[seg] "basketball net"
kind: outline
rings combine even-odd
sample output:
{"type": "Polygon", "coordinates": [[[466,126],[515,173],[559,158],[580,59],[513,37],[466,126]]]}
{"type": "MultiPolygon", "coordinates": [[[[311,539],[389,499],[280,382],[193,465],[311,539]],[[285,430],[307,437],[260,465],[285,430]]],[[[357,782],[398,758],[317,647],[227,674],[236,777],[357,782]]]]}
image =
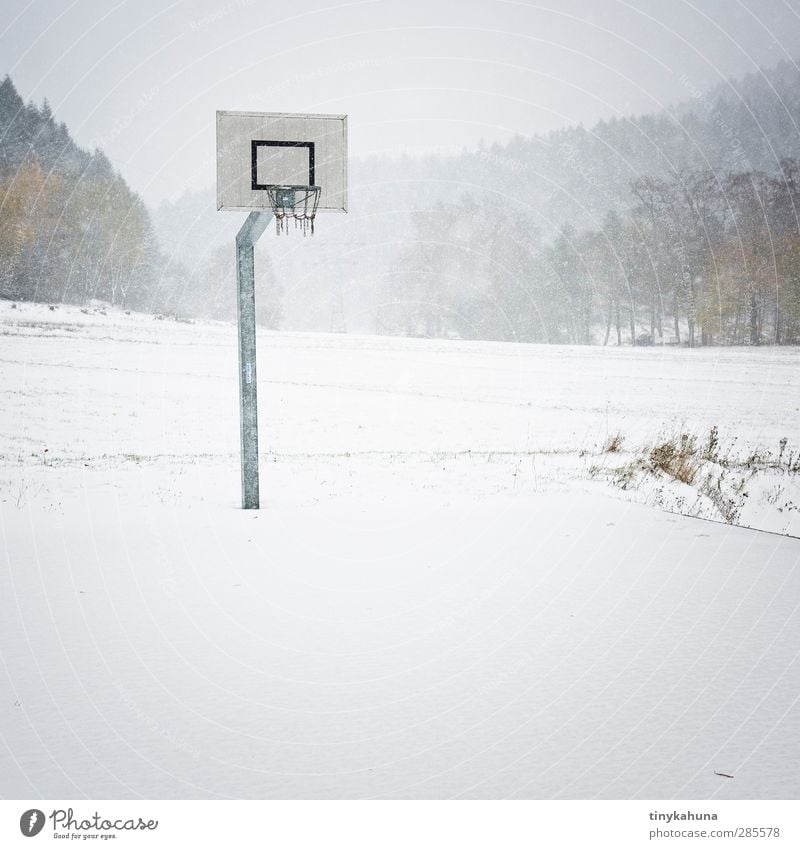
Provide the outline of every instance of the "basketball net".
{"type": "Polygon", "coordinates": [[[266,189],[276,224],[276,234],[288,233],[288,221],[294,218],[295,228],[301,228],[304,236],[309,234],[314,235],[314,221],[321,193],[321,186],[273,186],[266,189]]]}

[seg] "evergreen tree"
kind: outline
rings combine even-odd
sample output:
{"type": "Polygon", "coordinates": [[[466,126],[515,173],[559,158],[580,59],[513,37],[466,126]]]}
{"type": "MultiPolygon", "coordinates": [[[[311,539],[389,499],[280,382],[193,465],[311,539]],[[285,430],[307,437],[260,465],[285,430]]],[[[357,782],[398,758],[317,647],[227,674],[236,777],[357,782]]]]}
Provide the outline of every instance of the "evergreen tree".
{"type": "Polygon", "coordinates": [[[140,307],[152,301],[161,260],[150,217],[143,203],[112,168],[102,151],[86,152],[74,144],[65,125],[57,123],[47,99],[40,107],[24,104],[8,76],[0,84],[0,208],[3,214],[0,226],[0,295],[22,299],[83,303],[94,298],[119,306],[140,307]]]}

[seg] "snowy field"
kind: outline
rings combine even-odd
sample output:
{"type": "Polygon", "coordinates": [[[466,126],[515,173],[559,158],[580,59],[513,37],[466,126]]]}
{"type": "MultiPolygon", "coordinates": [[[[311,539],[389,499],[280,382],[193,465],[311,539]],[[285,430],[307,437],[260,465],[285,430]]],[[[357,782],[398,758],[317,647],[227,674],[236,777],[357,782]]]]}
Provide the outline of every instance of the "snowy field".
{"type": "Polygon", "coordinates": [[[709,350],[578,348],[271,333],[259,337],[262,511],[240,511],[235,328],[76,308],[2,304],[0,308],[0,455],[0,528],[3,562],[0,572],[0,796],[16,798],[390,797],[395,798],[798,798],[800,780],[800,539],[800,495],[791,464],[800,444],[800,352],[792,349],[709,350]],[[739,526],[678,515],[672,510],[718,520],[718,502],[702,493],[703,467],[692,485],[641,468],[651,446],[685,432],[702,444],[713,427],[719,431],[719,472],[739,526]]]}

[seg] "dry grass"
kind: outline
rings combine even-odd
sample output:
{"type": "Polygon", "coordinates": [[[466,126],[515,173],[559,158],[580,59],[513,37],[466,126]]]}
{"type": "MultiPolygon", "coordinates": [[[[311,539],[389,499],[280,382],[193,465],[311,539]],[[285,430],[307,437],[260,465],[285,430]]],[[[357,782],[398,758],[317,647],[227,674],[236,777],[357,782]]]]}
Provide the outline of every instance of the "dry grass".
{"type": "Polygon", "coordinates": [[[602,449],[603,453],[619,453],[621,450],[624,443],[624,436],[620,431],[607,438],[602,449]]]}
{"type": "Polygon", "coordinates": [[[646,462],[650,472],[656,473],[661,472],[673,478],[689,485],[693,484],[704,461],[704,457],[699,453],[696,444],[696,437],[685,433],[681,433],[653,446],[650,450],[646,462]]]}
{"type": "MultiPolygon", "coordinates": [[[[615,466],[593,465],[588,469],[591,477],[606,476],[614,486],[624,490],[636,489],[649,477],[670,479],[692,487],[697,493],[711,501],[719,515],[728,523],[736,523],[748,498],[747,485],[762,472],[792,475],[800,473],[800,451],[790,451],[786,439],[781,439],[776,450],[765,449],[737,452],[735,437],[722,450],[718,428],[714,425],[703,440],[691,433],[681,432],[661,437],[653,444],[645,446],[627,461],[615,466]]],[[[625,438],[619,432],[607,440],[600,453],[606,454],[620,453],[625,438]]],[[[672,497],[672,505],[689,505],[685,496],[675,492],[672,497]]],[[[660,487],[656,490],[657,498],[663,498],[664,489],[660,487]]],[[[787,502],[785,509],[794,509],[794,503],[787,502]]]]}

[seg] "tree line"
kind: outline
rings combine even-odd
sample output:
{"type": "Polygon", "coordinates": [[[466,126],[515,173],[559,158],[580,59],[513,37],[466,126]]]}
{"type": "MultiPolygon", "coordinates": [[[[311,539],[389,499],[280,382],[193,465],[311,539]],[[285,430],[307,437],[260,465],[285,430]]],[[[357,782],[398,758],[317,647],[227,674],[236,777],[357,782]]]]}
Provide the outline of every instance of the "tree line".
{"type": "Polygon", "coordinates": [[[636,204],[624,211],[608,210],[599,228],[578,229],[567,222],[546,242],[525,208],[510,209],[506,198],[493,198],[495,206],[466,197],[457,203],[416,212],[411,243],[384,284],[381,324],[385,331],[413,335],[576,344],[683,344],[691,346],[718,344],[798,344],[800,333],[800,161],[785,158],[778,174],[750,171],[719,176],[711,170],[691,171],[669,177],[638,177],[629,185],[636,204]]]}
{"type": "MultiPolygon", "coordinates": [[[[790,150],[794,120],[782,105],[757,96],[765,84],[756,79],[739,86],[758,110],[718,98],[709,114],[681,110],[679,123],[667,115],[603,123],[590,132],[576,127],[539,140],[513,140],[504,147],[435,160],[394,163],[409,179],[392,184],[391,204],[410,209],[410,218],[382,214],[387,162],[366,170],[357,198],[368,213],[351,222],[373,252],[362,276],[376,278],[376,297],[360,309],[373,315],[377,333],[581,344],[795,344],[800,342],[799,160],[786,155],[772,168],[749,165],[759,149],[790,150]],[[461,187],[469,173],[472,195],[441,201],[424,189],[461,187]],[[695,150],[684,138],[700,139],[713,164],[703,169],[681,151],[695,150]],[[753,131],[754,116],[769,129],[768,138],[753,131]],[[654,144],[664,155],[644,166],[654,144]],[[553,229],[556,210],[569,222],[553,229]]],[[[147,208],[99,149],[89,153],[75,144],[64,124],[56,122],[48,104],[24,104],[8,76],[0,87],[0,297],[81,304],[96,299],[125,308],[190,317],[235,318],[234,249],[209,237],[219,230],[212,200],[191,216],[179,201],[160,224],[160,246],[147,208]],[[202,244],[183,256],[179,246],[187,240],[187,217],[204,221],[202,244]]],[[[259,321],[275,328],[281,321],[281,292],[265,254],[257,264],[259,321]]],[[[800,90],[800,78],[784,68],[772,80],[787,92],[800,90]]],[[[320,277],[322,290],[344,259],[329,251],[331,268],[320,277]]]]}
{"type": "Polygon", "coordinates": [[[0,84],[0,291],[4,298],[83,304],[93,298],[141,310],[149,307],[157,290],[159,252],[155,236],[145,204],[126,184],[101,151],[86,152],[74,144],[64,123],[57,123],[46,100],[41,107],[23,102],[8,76],[0,84]]]}
{"type": "MultiPolygon", "coordinates": [[[[42,105],[25,104],[8,76],[0,84],[0,299],[85,305],[94,300],[122,308],[169,315],[231,320],[236,312],[233,248],[210,255],[202,265],[192,270],[171,258],[160,246],[149,213],[142,199],[133,192],[102,151],[84,151],[73,141],[65,124],[57,122],[46,99],[42,105]]],[[[273,291],[271,271],[267,262],[261,262],[256,286],[261,290],[258,318],[264,324],[275,327],[280,319],[280,304],[273,291]]]]}

